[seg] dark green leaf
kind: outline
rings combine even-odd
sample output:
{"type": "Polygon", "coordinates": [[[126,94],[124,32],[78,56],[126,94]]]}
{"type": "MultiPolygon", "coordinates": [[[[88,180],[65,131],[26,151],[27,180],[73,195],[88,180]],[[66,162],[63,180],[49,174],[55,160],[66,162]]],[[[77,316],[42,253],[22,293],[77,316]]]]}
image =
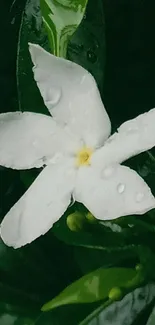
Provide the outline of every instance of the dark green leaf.
{"type": "Polygon", "coordinates": [[[120,301],[114,303],[108,307],[107,308],[103,305],[98,308],[84,320],[78,325],[132,325],[133,321],[135,321],[136,320],[138,315],[152,302],[155,297],[155,284],[151,284],[146,286],[145,287],[136,289],[135,291],[128,294],[120,301]]]}
{"type": "Polygon", "coordinates": [[[101,96],[103,95],[104,80],[105,64],[106,55],[105,34],[105,28],[104,9],[104,5],[102,0],[96,0],[95,5],[95,11],[94,8],[94,0],[89,0],[88,3],[85,16],[80,25],[72,37],[68,47],[68,58],[72,61],[77,63],[82,66],[90,72],[94,76],[100,90],[101,96]]]}
{"type": "Polygon", "coordinates": [[[134,269],[121,268],[117,268],[103,269],[102,268],[95,271],[84,276],[69,286],[55,298],[49,302],[45,304],[42,308],[43,311],[47,311],[56,307],[67,304],[82,303],[90,303],[105,299],[107,298],[110,291],[113,287],[121,287],[126,288],[132,280],[136,277],[137,273],[134,269]]]}
{"type": "Polygon", "coordinates": [[[107,233],[104,227],[86,224],[84,229],[82,231],[76,232],[71,231],[67,226],[66,222],[66,218],[65,216],[60,219],[58,223],[55,224],[52,230],[52,231],[55,235],[58,238],[68,244],[77,246],[81,246],[94,249],[105,250],[109,249],[110,251],[113,247],[114,250],[118,248],[122,247],[125,245],[125,241],[123,235],[118,233],[108,232],[107,233]]]}
{"type": "Polygon", "coordinates": [[[40,0],[41,8],[42,15],[51,48],[53,54],[58,55],[56,56],[66,57],[67,46],[70,38],[77,28],[81,21],[83,17],[86,7],[88,0],[71,0],[73,1],[67,0],[40,0]]]}
{"type": "Polygon", "coordinates": [[[4,245],[2,241],[0,241],[0,300],[8,304],[18,306],[19,310],[23,310],[23,307],[33,311],[39,309],[43,303],[51,298],[51,295],[55,296],[57,294],[73,281],[77,279],[81,274],[76,267],[71,251],[67,249],[64,245],[59,242],[50,234],[45,236],[28,246],[17,250],[12,249],[4,245]],[[73,263],[69,263],[71,259],[73,263]],[[66,248],[68,252],[66,255],[66,248]]]}
{"type": "Polygon", "coordinates": [[[146,325],[155,325],[155,306],[150,316],[146,325]]]}
{"type": "Polygon", "coordinates": [[[74,254],[76,261],[80,268],[84,275],[85,273],[91,272],[96,269],[102,267],[106,267],[104,268],[111,267],[133,267],[139,262],[137,254],[136,248],[131,246],[132,247],[125,247],[120,249],[110,250],[108,248],[105,250],[101,250],[93,248],[77,247],[74,248],[74,254]]]}
{"type": "Polygon", "coordinates": [[[35,323],[35,325],[78,325],[80,321],[81,321],[95,309],[99,306],[99,303],[92,304],[90,303],[88,304],[75,304],[62,306],[52,310],[48,312],[42,312],[42,313],[35,323]]]}

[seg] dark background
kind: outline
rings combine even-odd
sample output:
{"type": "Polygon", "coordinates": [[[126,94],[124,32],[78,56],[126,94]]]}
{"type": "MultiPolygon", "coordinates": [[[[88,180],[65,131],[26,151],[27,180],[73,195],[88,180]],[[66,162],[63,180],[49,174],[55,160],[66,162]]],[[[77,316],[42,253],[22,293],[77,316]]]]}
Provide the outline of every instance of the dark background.
{"type": "Polygon", "coordinates": [[[106,31],[107,60],[106,64],[105,87],[105,102],[109,109],[109,111],[115,112],[115,114],[122,114],[125,119],[130,118],[155,106],[155,1],[147,0],[104,0],[106,31]]]}

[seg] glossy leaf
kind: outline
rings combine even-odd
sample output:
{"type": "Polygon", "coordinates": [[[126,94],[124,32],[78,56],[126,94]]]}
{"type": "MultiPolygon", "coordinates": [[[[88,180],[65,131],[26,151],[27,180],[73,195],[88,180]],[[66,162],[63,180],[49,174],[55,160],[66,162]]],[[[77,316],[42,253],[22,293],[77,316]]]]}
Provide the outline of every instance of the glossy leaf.
{"type": "Polygon", "coordinates": [[[69,286],[55,298],[49,302],[45,304],[42,308],[43,311],[47,311],[56,307],[67,304],[84,303],[90,303],[105,299],[107,298],[110,290],[114,287],[121,287],[126,288],[132,280],[136,277],[137,273],[134,269],[120,268],[116,268],[104,269],[102,268],[95,271],[84,276],[69,286]]]}
{"type": "Polygon", "coordinates": [[[76,261],[80,268],[84,275],[85,273],[91,272],[101,267],[107,268],[112,267],[130,267],[136,265],[136,263],[138,263],[136,248],[131,246],[131,247],[118,248],[114,250],[109,250],[108,248],[104,250],[95,249],[95,247],[93,248],[77,247],[74,248],[74,254],[76,261]]]}
{"type": "Polygon", "coordinates": [[[146,325],[154,325],[155,323],[155,307],[154,307],[152,312],[150,316],[146,325]]]}
{"type": "Polygon", "coordinates": [[[53,54],[58,55],[56,56],[66,57],[67,46],[70,38],[77,28],[81,21],[83,17],[86,7],[88,0],[71,0],[73,1],[67,0],[40,0],[42,17],[47,33],[49,40],[50,46],[53,54]]]}
{"type": "Polygon", "coordinates": [[[133,323],[137,318],[140,313],[147,307],[148,307],[155,297],[155,284],[151,284],[144,287],[136,289],[134,292],[131,292],[125,296],[122,300],[114,303],[108,307],[104,306],[104,305],[99,307],[89,315],[86,319],[82,321],[79,325],[125,325],[132,325],[133,323]]]}

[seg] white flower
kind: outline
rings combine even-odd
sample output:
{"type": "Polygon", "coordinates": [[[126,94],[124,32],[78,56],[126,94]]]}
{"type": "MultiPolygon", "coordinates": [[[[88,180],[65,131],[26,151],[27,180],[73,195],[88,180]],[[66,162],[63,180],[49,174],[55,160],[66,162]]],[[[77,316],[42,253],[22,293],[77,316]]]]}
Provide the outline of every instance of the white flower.
{"type": "Polygon", "coordinates": [[[64,59],[53,56],[37,45],[30,44],[30,51],[34,65],[34,76],[46,106],[53,117],[35,113],[23,112],[0,114],[0,165],[17,169],[25,169],[47,165],[20,200],[12,207],[3,220],[1,226],[1,237],[6,244],[17,248],[32,241],[49,230],[52,226],[63,214],[70,203],[72,196],[77,202],[82,202],[95,217],[104,220],[114,219],[118,217],[133,214],[142,214],[155,207],[155,199],[147,185],[139,175],[131,169],[120,164],[128,158],[153,147],[155,143],[155,108],[150,111],[122,124],[116,133],[109,138],[111,130],[111,124],[103,105],[95,82],[90,73],[80,66],[64,59]]]}

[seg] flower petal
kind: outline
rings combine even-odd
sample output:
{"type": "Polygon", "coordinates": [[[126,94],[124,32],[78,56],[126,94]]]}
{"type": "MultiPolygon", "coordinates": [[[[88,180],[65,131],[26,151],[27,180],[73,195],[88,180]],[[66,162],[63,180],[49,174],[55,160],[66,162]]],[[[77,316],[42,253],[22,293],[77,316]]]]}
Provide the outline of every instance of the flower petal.
{"type": "Polygon", "coordinates": [[[33,70],[35,79],[39,88],[44,101],[50,112],[61,125],[65,125],[75,134],[82,138],[86,145],[96,147],[101,145],[109,136],[111,129],[110,121],[102,103],[99,92],[94,79],[90,73],[80,66],[70,61],[56,57],[47,52],[38,45],[30,44],[30,52],[34,66],[33,70]]]}
{"type": "Polygon", "coordinates": [[[95,217],[99,219],[108,220],[114,219],[122,216],[134,214],[142,214],[155,207],[155,199],[152,194],[150,189],[144,181],[136,172],[125,166],[115,165],[103,170],[99,173],[96,169],[91,166],[86,168],[81,168],[78,175],[77,180],[76,188],[74,196],[77,201],[82,202],[95,217]]]}
{"type": "Polygon", "coordinates": [[[45,234],[62,215],[69,205],[75,181],[75,169],[71,165],[71,161],[69,160],[54,165],[54,164],[47,167],[42,171],[34,182],[27,191],[15,205],[11,209],[4,218],[1,225],[1,236],[3,241],[9,246],[17,248],[31,242],[41,235],[45,234]]]}
{"type": "Polygon", "coordinates": [[[20,112],[16,112],[14,113],[8,113],[0,114],[0,165],[13,168],[20,169],[26,169],[36,167],[40,167],[47,163],[56,153],[71,152],[76,150],[76,141],[56,124],[56,122],[50,117],[45,115],[27,112],[22,113],[20,112]]]}
{"type": "Polygon", "coordinates": [[[92,160],[96,167],[103,166],[114,163],[121,163],[129,158],[147,150],[155,146],[155,109],[153,109],[148,112],[140,115],[136,118],[128,121],[122,124],[118,130],[118,133],[113,134],[108,140],[105,144],[105,146],[100,149],[96,151],[92,160]]]}

